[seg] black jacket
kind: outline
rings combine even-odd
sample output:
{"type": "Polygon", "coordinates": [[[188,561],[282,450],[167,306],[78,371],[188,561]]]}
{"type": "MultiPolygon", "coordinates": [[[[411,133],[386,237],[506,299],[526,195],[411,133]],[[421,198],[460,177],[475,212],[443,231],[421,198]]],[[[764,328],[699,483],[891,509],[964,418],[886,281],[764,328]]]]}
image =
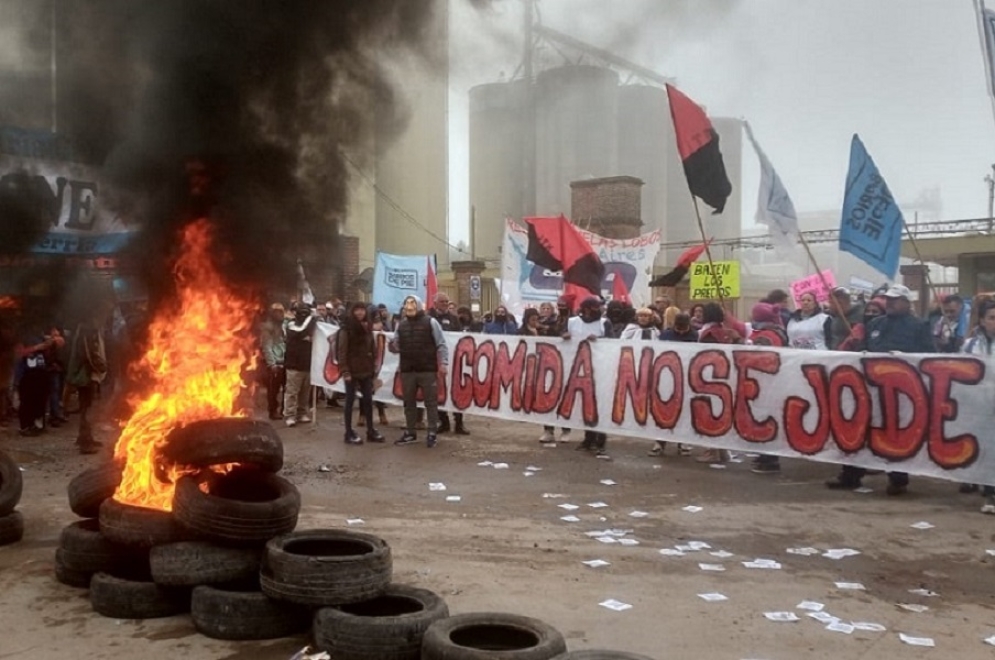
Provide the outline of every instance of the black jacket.
{"type": "Polygon", "coordinates": [[[895,351],[911,353],[930,353],[935,351],[931,333],[927,322],[910,314],[880,316],[873,319],[866,326],[866,350],[872,352],[886,352],[895,351]]]}

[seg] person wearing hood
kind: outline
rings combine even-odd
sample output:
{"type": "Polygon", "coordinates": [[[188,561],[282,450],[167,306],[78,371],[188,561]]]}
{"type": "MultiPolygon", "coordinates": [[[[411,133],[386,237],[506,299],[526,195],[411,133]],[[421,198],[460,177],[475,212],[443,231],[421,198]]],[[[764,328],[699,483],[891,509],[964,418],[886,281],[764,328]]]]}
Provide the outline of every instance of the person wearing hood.
{"type": "Polygon", "coordinates": [[[402,310],[403,317],[390,344],[390,350],[398,354],[406,428],[403,434],[394,444],[399,446],[417,443],[417,392],[421,390],[426,411],[428,426],[426,444],[430,449],[437,445],[438,413],[438,376],[445,377],[448,369],[448,350],[444,333],[439,323],[425,312],[422,302],[417,296],[409,296],[404,299],[402,310]]]}
{"type": "Polygon", "coordinates": [[[337,339],[337,349],[342,376],[345,386],[344,420],[346,429],[344,440],[346,444],[362,444],[363,440],[352,428],[352,412],[358,390],[362,397],[359,405],[361,417],[365,420],[367,442],[384,442],[384,436],[374,428],[373,415],[373,403],[374,377],[376,369],[376,346],[371,324],[368,321],[368,311],[365,303],[357,302],[352,305],[348,314],[342,319],[337,339]]]}
{"type": "Polygon", "coordinates": [[[308,414],[309,410],[310,376],[312,341],[316,325],[315,315],[309,305],[302,302],[295,302],[292,308],[294,317],[287,323],[285,337],[285,353],[284,357],[285,381],[283,414],[286,426],[293,427],[300,423],[309,423],[311,419],[308,414]]]}
{"type": "Polygon", "coordinates": [[[660,334],[654,323],[654,314],[652,309],[645,307],[637,310],[635,316],[635,322],[625,326],[620,335],[620,339],[632,339],[655,340],[660,339],[660,334]]]}
{"type": "Polygon", "coordinates": [[[484,334],[495,334],[514,335],[518,334],[518,327],[513,317],[510,316],[506,307],[500,304],[494,311],[493,319],[489,322],[485,323],[484,330],[484,334]]]}

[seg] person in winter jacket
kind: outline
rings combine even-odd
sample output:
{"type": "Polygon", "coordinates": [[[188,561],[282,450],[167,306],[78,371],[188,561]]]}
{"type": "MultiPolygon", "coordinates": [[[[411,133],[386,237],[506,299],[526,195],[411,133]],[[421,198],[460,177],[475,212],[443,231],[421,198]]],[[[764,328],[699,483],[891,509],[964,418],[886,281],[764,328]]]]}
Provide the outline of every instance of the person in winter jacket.
{"type": "Polygon", "coordinates": [[[827,346],[829,350],[838,350],[840,346],[849,336],[855,326],[863,322],[865,304],[861,303],[853,303],[849,290],[844,287],[836,287],[831,294],[832,305],[830,309],[830,322],[827,334],[827,346]]]}
{"type": "Polygon", "coordinates": [[[637,309],[635,316],[635,322],[625,326],[620,335],[620,339],[632,339],[655,340],[659,339],[660,334],[657,328],[654,324],[654,317],[653,310],[647,307],[637,309]]]}
{"type": "Polygon", "coordinates": [[[494,311],[493,320],[484,324],[484,334],[497,334],[514,335],[518,334],[518,327],[513,317],[509,315],[506,306],[500,305],[494,311]]]}
{"type": "MultiPolygon", "coordinates": [[[[975,356],[984,360],[991,366],[995,366],[995,323],[995,301],[989,300],[983,300],[978,307],[978,326],[973,334],[963,345],[962,353],[975,356]]],[[[985,500],[980,512],[987,514],[995,514],[995,475],[990,482],[982,487],[982,494],[985,500]]],[[[966,492],[970,489],[961,489],[966,492]]]]}
{"type": "Polygon", "coordinates": [[[260,326],[260,340],[263,357],[266,365],[266,380],[268,413],[271,420],[283,419],[282,408],[286,382],[285,360],[286,346],[285,307],[279,302],[271,304],[268,318],[260,326]]]}
{"type": "Polygon", "coordinates": [[[286,426],[292,427],[300,423],[308,423],[312,419],[308,416],[310,400],[310,376],[312,340],[316,324],[315,315],[310,307],[301,301],[293,304],[294,317],[287,323],[285,331],[286,345],[284,360],[286,375],[283,412],[286,426]]]}
{"type": "Polygon", "coordinates": [[[724,310],[718,303],[711,302],[704,305],[702,312],[702,324],[698,332],[699,337],[698,342],[704,343],[741,344],[747,336],[746,325],[739,321],[730,313],[724,310]]]}
{"type": "Polygon", "coordinates": [[[698,331],[692,326],[691,317],[686,313],[680,312],[674,317],[673,327],[664,329],[660,336],[661,340],[668,341],[691,342],[699,342],[699,336],[698,331]]]}
{"type": "Polygon", "coordinates": [[[337,337],[337,351],[342,378],[345,383],[344,419],[346,427],[344,441],[348,444],[362,444],[362,440],[352,427],[352,414],[358,390],[362,397],[360,401],[360,414],[365,421],[367,442],[384,442],[384,436],[374,428],[373,413],[373,401],[374,379],[376,368],[376,349],[374,335],[367,319],[368,312],[365,303],[358,302],[353,304],[345,318],[341,320],[341,324],[337,337]]]}
{"type": "Polygon", "coordinates": [[[863,304],[863,316],[860,322],[853,324],[849,335],[837,346],[835,350],[851,352],[858,352],[866,350],[867,326],[873,318],[885,315],[886,305],[886,298],[878,296],[863,304]]]}
{"type": "MultiPolygon", "coordinates": [[[[779,306],[766,302],[759,302],[751,309],[751,333],[749,339],[750,344],[761,346],[781,348],[788,346],[789,342],[787,333],[783,326],[779,306]]],[[[762,454],[755,459],[752,469],[753,473],[764,474],[776,474],[780,472],[780,466],[779,457],[775,455],[762,454]]]]}
{"type": "MultiPolygon", "coordinates": [[[[563,335],[563,339],[568,341],[574,338],[583,341],[596,341],[597,339],[611,336],[611,323],[606,319],[602,318],[602,302],[599,298],[592,296],[587,298],[581,303],[578,316],[571,317],[567,324],[567,332],[563,335]]],[[[593,451],[599,456],[607,457],[606,443],[607,437],[606,433],[591,431],[585,431],[583,442],[578,446],[576,450],[587,451],[593,451]]]]}
{"type": "Polygon", "coordinates": [[[437,445],[438,413],[438,378],[446,375],[448,368],[448,351],[444,333],[438,321],[425,313],[422,301],[416,296],[407,296],[402,309],[404,315],[390,345],[390,350],[399,354],[399,369],[402,388],[406,428],[403,434],[394,444],[399,446],[417,443],[416,427],[418,403],[417,394],[421,390],[427,418],[426,447],[433,448],[437,445]]]}
{"type": "Polygon", "coordinates": [[[956,353],[960,351],[964,341],[965,332],[961,322],[963,307],[963,300],[959,295],[951,294],[942,299],[940,308],[942,313],[932,323],[932,333],[937,353],[956,353]]]}
{"type": "Polygon", "coordinates": [[[800,296],[800,308],[792,314],[786,328],[791,348],[827,350],[831,317],[821,310],[814,293],[805,293],[800,296]]]}

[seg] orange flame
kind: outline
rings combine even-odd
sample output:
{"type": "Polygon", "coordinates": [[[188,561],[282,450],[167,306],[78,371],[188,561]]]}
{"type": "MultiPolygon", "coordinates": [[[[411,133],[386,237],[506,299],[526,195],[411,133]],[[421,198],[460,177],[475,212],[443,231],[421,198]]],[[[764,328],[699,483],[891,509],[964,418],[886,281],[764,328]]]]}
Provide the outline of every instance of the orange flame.
{"type": "Polygon", "coordinates": [[[249,412],[240,408],[237,401],[242,385],[242,367],[252,362],[254,353],[251,334],[252,302],[238,296],[226,286],[211,259],[211,226],[202,218],[181,230],[182,250],[173,270],[177,285],[178,305],[157,313],[149,328],[149,347],[138,366],[149,378],[150,395],[140,400],[131,400],[135,410],[125,425],[115,448],[115,459],[124,461],[123,478],[113,498],[122,503],[167,511],[171,510],[175,480],[189,469],[163,464],[159,452],[172,428],[198,420],[221,417],[248,416],[249,412]]]}

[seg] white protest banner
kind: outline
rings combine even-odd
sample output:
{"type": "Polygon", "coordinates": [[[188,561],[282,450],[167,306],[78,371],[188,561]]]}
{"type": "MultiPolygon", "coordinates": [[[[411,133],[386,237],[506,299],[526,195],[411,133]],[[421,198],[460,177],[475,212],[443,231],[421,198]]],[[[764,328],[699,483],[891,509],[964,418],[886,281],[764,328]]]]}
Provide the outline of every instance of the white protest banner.
{"type": "MultiPolygon", "coordinates": [[[[562,276],[558,271],[550,271],[534,264],[527,259],[528,241],[528,229],[511,219],[506,219],[502,257],[501,290],[503,303],[518,317],[526,307],[534,307],[543,302],[555,302],[563,288],[562,276]]],[[[660,247],[660,230],[629,239],[611,239],[580,229],[581,233],[598,255],[605,267],[605,272],[601,284],[602,294],[607,297],[612,294],[614,278],[619,276],[625,284],[633,304],[637,308],[650,303],[649,281],[655,259],[660,247]]]]}
{"type": "MultiPolygon", "coordinates": [[[[995,471],[995,441],[990,434],[991,411],[995,406],[995,375],[981,359],[959,355],[872,354],[730,346],[605,339],[586,341],[446,333],[451,366],[438,388],[441,408],[492,417],[645,438],[836,463],[848,463],[872,469],[897,470],[964,482],[985,483],[995,471]]],[[[311,380],[316,385],[344,389],[333,350],[335,327],[319,322],[314,340],[311,380]]],[[[377,335],[378,400],[401,403],[397,356],[387,350],[387,335],[377,335]]]]}
{"type": "Polygon", "coordinates": [[[0,194],[7,195],[25,194],[41,211],[50,229],[28,250],[36,254],[109,255],[121,250],[137,230],[134,217],[128,225],[106,202],[110,195],[98,168],[74,161],[68,143],[47,132],[0,127],[0,194]]]}
{"type": "Polygon", "coordinates": [[[823,303],[829,300],[832,289],[836,287],[836,280],[831,270],[823,270],[821,275],[817,273],[795,281],[790,284],[791,293],[796,305],[800,305],[801,296],[807,293],[811,293],[815,295],[816,299],[819,303],[823,303]]]}

